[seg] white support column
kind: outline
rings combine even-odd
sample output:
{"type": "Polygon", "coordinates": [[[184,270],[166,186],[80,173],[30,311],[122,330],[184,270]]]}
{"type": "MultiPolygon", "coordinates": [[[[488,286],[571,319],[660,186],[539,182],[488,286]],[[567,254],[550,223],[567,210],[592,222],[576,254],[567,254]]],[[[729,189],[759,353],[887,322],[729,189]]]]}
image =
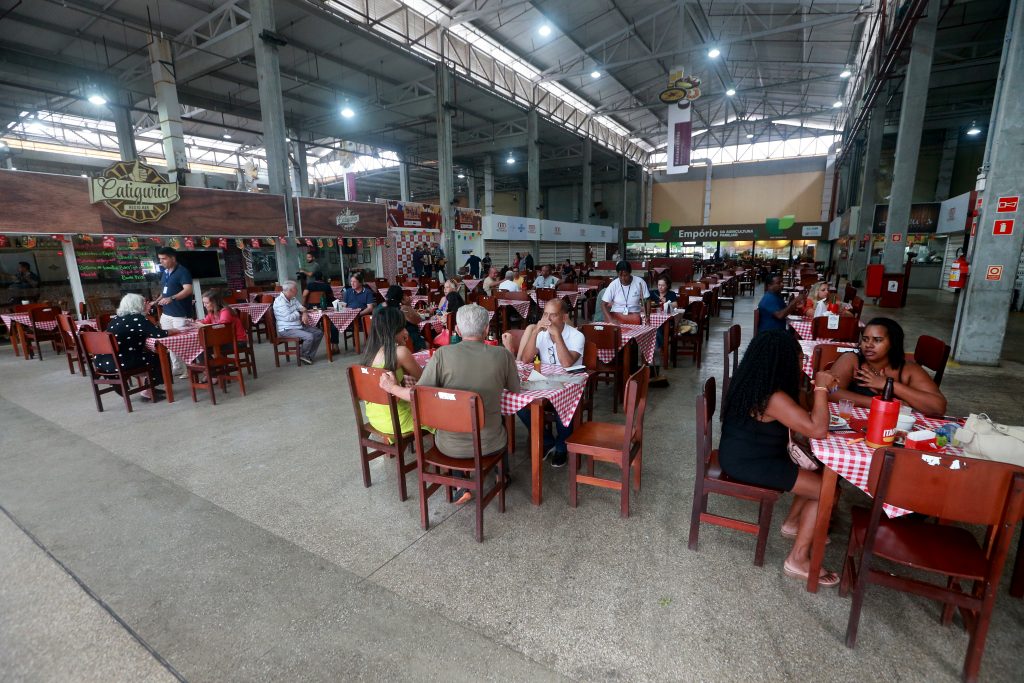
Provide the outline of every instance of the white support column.
{"type": "Polygon", "coordinates": [[[443,247],[447,257],[454,263],[455,242],[453,204],[453,177],[454,173],[452,143],[452,118],[454,110],[451,100],[452,88],[452,75],[443,61],[435,64],[435,86],[438,159],[439,202],[441,206],[442,218],[443,247]]]}
{"type": "Polygon", "coordinates": [[[471,169],[466,178],[467,184],[468,207],[472,209],[477,209],[477,201],[476,174],[475,169],[471,169]]]}
{"type": "Polygon", "coordinates": [[[180,184],[186,184],[189,169],[180,116],[180,108],[177,94],[171,45],[167,39],[155,35],[151,37],[148,48],[158,116],[163,139],[162,141],[168,176],[171,181],[176,181],[180,184]]]}
{"type": "Polygon", "coordinates": [[[399,174],[400,198],[402,202],[407,202],[411,201],[409,178],[409,165],[403,158],[399,165],[399,174]]]}
{"type": "Polygon", "coordinates": [[[483,215],[494,215],[494,175],[493,160],[492,156],[488,155],[485,157],[484,174],[484,200],[483,215]]]}
{"type": "Polygon", "coordinates": [[[86,302],[82,283],[76,257],[76,253],[73,241],[73,236],[69,235],[67,237],[68,241],[62,244],[62,250],[74,301],[76,314],[80,309],[82,304],[86,302]]]}
{"type": "Polygon", "coordinates": [[[538,140],[539,130],[539,116],[536,109],[531,109],[527,114],[527,185],[526,216],[532,218],[539,218],[541,201],[540,184],[540,156],[538,140]]]}
{"type": "Polygon", "coordinates": [[[583,142],[582,177],[581,192],[581,222],[585,223],[589,223],[591,214],[593,210],[592,162],[592,146],[590,138],[586,138],[583,142]]]}

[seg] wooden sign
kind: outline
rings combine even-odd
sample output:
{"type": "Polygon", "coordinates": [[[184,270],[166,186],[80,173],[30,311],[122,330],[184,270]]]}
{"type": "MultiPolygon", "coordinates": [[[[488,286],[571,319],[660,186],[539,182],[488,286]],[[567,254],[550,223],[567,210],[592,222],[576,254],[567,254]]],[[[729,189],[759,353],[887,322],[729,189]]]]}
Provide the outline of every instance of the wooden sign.
{"type": "Polygon", "coordinates": [[[180,198],[177,182],[170,182],[155,169],[140,161],[136,160],[131,162],[120,161],[105,169],[99,177],[92,178],[90,184],[90,203],[103,203],[121,218],[137,223],[144,223],[158,221],[169,212],[171,204],[177,202],[180,198]]]}

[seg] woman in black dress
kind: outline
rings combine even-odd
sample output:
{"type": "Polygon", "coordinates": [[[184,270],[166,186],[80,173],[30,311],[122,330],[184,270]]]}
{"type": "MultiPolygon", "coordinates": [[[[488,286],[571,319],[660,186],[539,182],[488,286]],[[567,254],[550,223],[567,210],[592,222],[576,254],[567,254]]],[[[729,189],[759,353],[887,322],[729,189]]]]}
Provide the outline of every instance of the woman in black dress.
{"type": "MultiPolygon", "coordinates": [[[[122,298],[115,317],[111,319],[106,331],[114,334],[117,341],[119,361],[122,368],[126,370],[149,367],[151,384],[155,387],[163,383],[158,357],[147,349],[146,340],[150,338],[163,338],[168,336],[168,332],[154,325],[144,314],[145,304],[143,297],[137,294],[127,294],[122,298]]],[[[114,372],[115,368],[112,355],[98,355],[94,361],[98,372],[114,372]]],[[[144,401],[153,400],[145,391],[142,397],[144,401]]],[[[163,392],[157,392],[157,399],[163,396],[163,392]]]]}
{"type": "MultiPolygon", "coordinates": [[[[784,563],[784,574],[806,581],[809,568],[811,543],[821,482],[821,472],[800,469],[787,455],[789,429],[812,438],[826,438],[829,421],[828,394],[837,382],[830,373],[818,372],[814,382],[813,409],[809,415],[798,402],[802,371],[800,359],[801,348],[787,331],[777,330],[760,333],[749,344],[723,403],[723,423],[719,449],[720,464],[727,475],[738,481],[795,493],[793,504],[781,530],[783,536],[795,539],[793,547],[784,563]]],[[[838,584],[839,576],[822,568],[819,585],[830,586],[838,584]]]]}

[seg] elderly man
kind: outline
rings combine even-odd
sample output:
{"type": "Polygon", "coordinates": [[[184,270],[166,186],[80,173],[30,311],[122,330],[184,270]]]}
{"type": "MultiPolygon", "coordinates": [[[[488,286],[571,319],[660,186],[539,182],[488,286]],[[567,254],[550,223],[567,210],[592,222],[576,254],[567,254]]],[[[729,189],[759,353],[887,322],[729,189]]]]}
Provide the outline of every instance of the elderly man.
{"type": "Polygon", "coordinates": [[[501,281],[498,268],[492,267],[488,269],[487,275],[481,286],[486,296],[494,296],[496,287],[500,284],[501,281]]]}
{"type": "Polygon", "coordinates": [[[640,278],[633,277],[631,273],[632,268],[628,261],[621,261],[616,264],[617,279],[612,281],[605,290],[601,300],[601,306],[604,314],[605,320],[627,324],[649,324],[650,308],[649,289],[645,281],[640,278]]]}
{"type": "Polygon", "coordinates": [[[515,273],[512,269],[505,272],[505,278],[498,287],[498,290],[503,291],[519,292],[522,291],[520,285],[515,282],[515,273]]]}
{"type": "MultiPolygon", "coordinates": [[[[162,268],[161,279],[161,295],[156,302],[163,308],[159,323],[161,328],[167,330],[184,328],[188,325],[193,293],[192,277],[189,271],[177,262],[177,251],[170,247],[163,247],[157,253],[162,268]]],[[[170,353],[173,374],[180,377],[185,377],[185,368],[176,354],[170,353]]]]}
{"type": "MultiPolygon", "coordinates": [[[[570,311],[564,299],[554,298],[546,303],[542,317],[537,323],[527,326],[520,341],[518,361],[530,363],[537,357],[545,364],[569,368],[581,362],[586,343],[584,335],[566,322],[570,311]]],[[[572,432],[571,427],[563,426],[557,418],[554,422],[556,435],[553,439],[548,432],[544,433],[545,457],[550,457],[550,465],[557,468],[564,467],[567,462],[566,440],[572,432]]],[[[529,406],[519,411],[519,418],[530,428],[531,424],[529,406]]],[[[511,351],[511,335],[505,332],[502,343],[511,351]]]]}
{"type": "Polygon", "coordinates": [[[300,361],[311,366],[324,334],[320,328],[309,325],[309,317],[306,308],[302,306],[297,296],[298,290],[296,281],[289,280],[284,282],[279,296],[274,300],[273,309],[278,334],[301,339],[300,361]]]}
{"type": "MultiPolygon", "coordinates": [[[[488,311],[475,304],[461,306],[456,314],[456,332],[463,338],[460,344],[439,347],[427,364],[416,384],[423,386],[471,391],[480,395],[484,408],[484,425],[479,432],[482,454],[494,453],[506,445],[507,437],[501,413],[500,404],[503,390],[518,391],[521,385],[515,360],[505,348],[484,344],[489,322],[488,311]]],[[[435,444],[442,453],[452,458],[473,458],[473,434],[453,433],[438,430],[435,435],[435,444]]],[[[411,400],[411,390],[398,384],[392,371],[381,376],[380,387],[402,400],[411,400]]],[[[457,502],[464,503],[470,499],[466,494],[457,502]]]]}
{"type": "Polygon", "coordinates": [[[541,274],[535,279],[533,284],[534,288],[555,288],[560,283],[559,278],[552,274],[551,268],[548,264],[541,267],[541,274]]]}

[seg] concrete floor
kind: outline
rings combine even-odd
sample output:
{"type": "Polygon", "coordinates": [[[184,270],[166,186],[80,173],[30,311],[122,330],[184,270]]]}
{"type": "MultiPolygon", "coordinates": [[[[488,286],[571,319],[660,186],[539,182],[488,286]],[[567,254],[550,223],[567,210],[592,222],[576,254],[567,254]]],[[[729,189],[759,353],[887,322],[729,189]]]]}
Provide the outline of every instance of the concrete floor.
{"type": "MultiPolygon", "coordinates": [[[[812,596],[780,570],[790,543],[773,533],[763,569],[752,566],[753,538],[704,526],[699,553],[685,548],[693,482],[693,399],[703,378],[721,375],[721,332],[731,321],[716,322],[703,367],[669,370],[670,388],[653,391],[647,419],[644,484],[628,520],[620,520],[614,493],[584,488],[577,509],[568,508],[565,470],[545,468],[546,500],[540,508],[529,504],[525,436],[521,428],[507,514],[486,511],[484,544],[473,541],[473,515],[434,498],[430,532],[420,530],[416,497],[399,504],[391,462],[374,462],[372,488],[363,489],[351,437],[354,423],[343,371],[354,355],[304,368],[274,368],[265,344],[258,348],[261,376],[243,399],[235,391],[220,403],[139,404],[130,416],[115,402],[98,415],[84,378],[69,378],[62,358],[26,362],[0,349],[0,504],[7,516],[0,516],[0,680],[255,680],[394,679],[517,680],[871,679],[957,680],[968,640],[961,627],[942,628],[934,603],[876,588],[868,593],[856,650],[842,644],[850,604],[831,589],[812,596]]],[[[1024,425],[1018,385],[1024,377],[1024,317],[1014,315],[1001,368],[949,367],[944,384],[952,414],[983,408],[998,420],[1024,425]]],[[[1019,680],[1024,648],[1024,602],[1008,598],[1004,587],[999,594],[982,669],[984,680],[1019,680]]],[[[894,313],[912,339],[924,331],[948,339],[954,312],[950,295],[912,291],[910,308],[894,313]]],[[[848,490],[826,556],[827,566],[838,569],[845,544],[849,505],[867,498],[848,490]]],[[[748,340],[755,298],[742,297],[735,314],[748,340]]],[[[611,418],[606,392],[599,398],[599,419],[611,418]]],[[[714,501],[715,509],[742,511],[740,502],[714,501]]]]}

